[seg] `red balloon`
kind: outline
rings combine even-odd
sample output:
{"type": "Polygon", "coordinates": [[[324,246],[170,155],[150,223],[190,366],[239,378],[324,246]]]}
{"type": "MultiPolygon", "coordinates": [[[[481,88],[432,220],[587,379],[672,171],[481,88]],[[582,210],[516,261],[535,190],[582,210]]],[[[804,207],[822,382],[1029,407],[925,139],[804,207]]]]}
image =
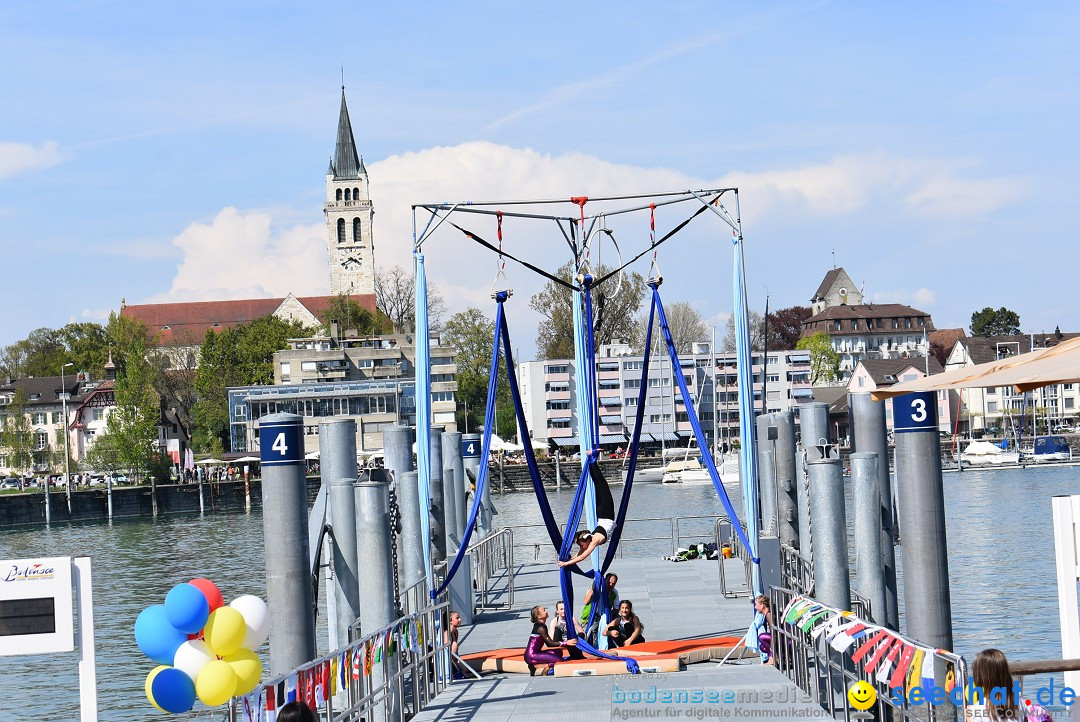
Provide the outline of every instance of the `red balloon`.
{"type": "Polygon", "coordinates": [[[190,581],[189,583],[199,589],[206,598],[209,604],[209,608],[211,612],[223,606],[224,602],[223,595],[215,584],[210,580],[203,578],[197,578],[190,581]]]}

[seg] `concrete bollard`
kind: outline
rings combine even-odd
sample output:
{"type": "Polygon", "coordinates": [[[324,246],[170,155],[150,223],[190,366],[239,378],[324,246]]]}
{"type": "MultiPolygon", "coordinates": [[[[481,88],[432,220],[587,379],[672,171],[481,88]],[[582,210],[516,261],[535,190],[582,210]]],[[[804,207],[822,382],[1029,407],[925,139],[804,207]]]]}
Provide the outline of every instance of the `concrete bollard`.
{"type": "Polygon", "coordinates": [[[813,555],[815,582],[815,597],[825,604],[848,611],[851,607],[850,578],[848,564],[847,530],[843,476],[839,459],[816,459],[807,463],[810,488],[810,506],[813,523],[813,555]]]}
{"type": "Polygon", "coordinates": [[[852,436],[856,452],[876,453],[880,495],[881,537],[882,562],[884,570],[885,596],[885,613],[881,618],[880,623],[894,630],[899,630],[899,620],[895,542],[895,491],[890,474],[887,429],[884,402],[874,401],[869,393],[849,394],[849,404],[853,425],[852,436]]]}
{"type": "Polygon", "coordinates": [[[880,503],[880,486],[878,474],[878,454],[867,452],[855,452],[850,456],[852,472],[852,490],[854,505],[854,532],[856,559],[856,576],[860,593],[869,599],[871,606],[870,617],[876,624],[885,625],[888,612],[882,546],[880,503]]]}
{"type": "Polygon", "coordinates": [[[778,533],[781,543],[797,548],[799,542],[797,486],[798,480],[796,461],[794,414],[789,410],[773,414],[778,435],[776,441],[772,442],[774,454],[774,472],[776,476],[778,529],[778,533]]]}
{"type": "MultiPolygon", "coordinates": [[[[467,508],[471,509],[475,490],[474,485],[479,476],[479,472],[482,438],[481,434],[465,434],[462,438],[462,458],[465,475],[462,481],[463,487],[466,491],[465,496],[467,508]]],[[[491,521],[491,516],[486,507],[482,505],[478,516],[476,534],[478,539],[486,536],[489,532],[491,521]]]]}
{"type": "Polygon", "coordinates": [[[419,493],[417,483],[418,471],[409,471],[400,476],[395,485],[401,523],[401,531],[398,537],[399,580],[403,591],[424,578],[426,573],[424,565],[423,548],[424,541],[421,536],[419,493]]]}
{"type": "Polygon", "coordinates": [[[940,440],[937,428],[936,395],[932,392],[916,392],[893,398],[894,432],[896,436],[896,458],[897,484],[904,563],[906,634],[936,648],[953,649],[950,593],[942,475],[940,463],[940,440]]]}
{"type": "Polygon", "coordinates": [[[431,431],[430,452],[431,463],[429,492],[431,501],[430,516],[431,541],[432,547],[431,561],[433,565],[445,560],[447,555],[446,530],[444,525],[445,513],[445,500],[443,492],[442,429],[433,427],[431,431]]]}
{"type": "MultiPolygon", "coordinates": [[[[364,582],[361,588],[361,635],[365,636],[392,624],[397,619],[393,583],[393,564],[390,533],[389,486],[389,472],[376,469],[368,472],[356,485],[356,497],[359,502],[358,515],[358,552],[360,568],[364,570],[364,582]]],[[[371,719],[397,719],[400,701],[396,694],[396,687],[392,685],[389,696],[372,709],[371,719]]],[[[383,663],[372,666],[370,686],[375,689],[385,682],[384,665],[388,676],[394,674],[398,657],[394,655],[385,655],[383,663]]]]}
{"type": "Polygon", "coordinates": [[[442,451],[444,510],[444,523],[448,536],[453,536],[459,543],[461,538],[463,523],[459,522],[464,494],[461,482],[463,471],[458,471],[458,467],[463,466],[461,456],[461,434],[457,432],[443,432],[442,437],[442,451]]]}
{"type": "Polygon", "coordinates": [[[797,486],[800,553],[805,560],[814,557],[811,527],[811,511],[809,498],[807,494],[809,479],[809,462],[823,458],[822,444],[829,444],[828,404],[814,402],[800,406],[800,424],[803,455],[802,474],[797,486]]]}
{"type": "Polygon", "coordinates": [[[281,675],[313,659],[316,652],[312,576],[309,564],[308,519],[302,417],[294,414],[273,414],[260,419],[260,452],[263,475],[262,491],[263,501],[264,549],[266,567],[267,601],[271,619],[270,648],[270,675],[281,675]]]}

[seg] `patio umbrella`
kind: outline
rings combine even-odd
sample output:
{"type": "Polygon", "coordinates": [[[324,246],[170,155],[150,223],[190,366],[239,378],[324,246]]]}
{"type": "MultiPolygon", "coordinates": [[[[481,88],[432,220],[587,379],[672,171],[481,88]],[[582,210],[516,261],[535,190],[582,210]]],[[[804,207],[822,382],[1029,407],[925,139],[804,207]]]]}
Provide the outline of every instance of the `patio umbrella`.
{"type": "Polygon", "coordinates": [[[991,362],[955,369],[939,374],[899,384],[871,392],[876,401],[908,393],[967,388],[1013,387],[1018,393],[1053,384],[1080,382],[1080,336],[1049,347],[991,362]]]}
{"type": "Polygon", "coordinates": [[[196,461],[195,463],[198,465],[219,465],[225,463],[223,460],[211,458],[196,461]]]}
{"type": "Polygon", "coordinates": [[[262,460],[258,457],[250,456],[246,456],[233,460],[233,463],[243,463],[258,462],[262,460]]]}

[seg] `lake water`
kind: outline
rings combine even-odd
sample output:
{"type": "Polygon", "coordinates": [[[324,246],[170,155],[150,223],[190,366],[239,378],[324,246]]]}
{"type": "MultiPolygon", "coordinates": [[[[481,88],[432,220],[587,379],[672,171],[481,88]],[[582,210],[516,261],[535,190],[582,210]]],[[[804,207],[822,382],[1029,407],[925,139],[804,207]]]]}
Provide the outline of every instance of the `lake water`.
{"type": "MultiPolygon", "coordinates": [[[[155,664],[143,656],[134,643],[133,624],[142,608],[162,602],[170,586],[202,575],[217,582],[227,601],[246,593],[265,597],[262,520],[258,512],[240,515],[192,516],[4,530],[0,532],[0,558],[90,555],[93,561],[99,711],[102,720],[136,721],[158,715],[145,699],[142,681],[155,664]]],[[[952,473],[944,476],[955,649],[970,660],[982,647],[1002,648],[1011,659],[1058,659],[1061,655],[1050,502],[1053,495],[1080,493],[1080,467],[1036,468],[952,473]]],[[[8,719],[78,720],[77,660],[74,654],[14,658],[0,657],[0,709],[8,719]]],[[[710,483],[677,485],[639,484],[634,487],[629,517],[665,519],[628,525],[626,536],[657,538],[624,542],[626,556],[665,556],[671,552],[671,529],[676,517],[715,516],[725,513],[710,483]]],[[[496,526],[514,527],[519,561],[532,561],[539,543],[539,559],[552,559],[531,491],[492,496],[498,511],[496,526]]],[[[712,539],[712,524],[706,520],[681,521],[682,545],[712,539]]],[[[572,492],[566,489],[549,493],[557,520],[564,523],[572,492]]],[[[196,705],[203,711],[185,718],[220,719],[222,713],[196,705]]],[[[1049,682],[1049,677],[1030,677],[1025,685],[1029,690],[1049,682]]],[[[326,647],[324,621],[318,639],[326,647]]],[[[618,499],[622,487],[613,488],[618,499]]]]}

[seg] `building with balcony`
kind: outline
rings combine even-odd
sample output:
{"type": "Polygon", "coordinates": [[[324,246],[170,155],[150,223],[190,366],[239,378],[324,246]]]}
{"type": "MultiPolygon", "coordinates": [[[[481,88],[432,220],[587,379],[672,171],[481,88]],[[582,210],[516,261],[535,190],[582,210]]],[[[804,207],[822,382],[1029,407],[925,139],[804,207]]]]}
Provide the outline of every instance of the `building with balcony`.
{"type": "MultiPolygon", "coordinates": [[[[681,356],[675,368],[667,355],[650,358],[641,437],[644,443],[686,443],[693,434],[688,413],[675,380],[677,372],[684,377],[708,444],[730,442],[740,436],[737,361],[734,354],[712,355],[709,343],[696,343],[691,354],[681,356]]],[[[577,369],[573,359],[520,362],[519,375],[523,408],[532,438],[538,441],[551,441],[560,446],[577,446],[577,369]]],[[[601,347],[596,358],[597,393],[601,445],[625,447],[633,432],[642,381],[644,358],[622,343],[601,347]]],[[[761,410],[764,401],[767,412],[780,411],[814,399],[809,379],[811,355],[804,351],[780,351],[752,354],[755,409],[761,410]]]]}
{"type": "MultiPolygon", "coordinates": [[[[926,376],[941,373],[944,369],[937,359],[931,356],[922,358],[908,359],[865,359],[859,362],[851,376],[846,390],[851,393],[868,393],[878,389],[890,387],[898,383],[913,381],[926,376]]],[[[950,432],[954,429],[956,416],[959,409],[958,395],[952,391],[938,391],[937,396],[937,411],[938,427],[940,431],[950,432]]],[[[885,400],[885,416],[887,428],[891,431],[893,427],[892,398],[885,400]]]]}
{"type": "MultiPolygon", "coordinates": [[[[1032,425],[1038,417],[1037,427],[1040,434],[1051,433],[1057,425],[1075,426],[1080,418],[1080,384],[1056,384],[1026,393],[1020,393],[1009,387],[963,389],[960,394],[960,432],[978,437],[985,434],[997,436],[1010,435],[1022,430],[1024,436],[1032,435],[1032,425]]],[[[962,338],[957,341],[946,361],[946,369],[950,370],[999,360],[1041,348],[1053,346],[1063,340],[1076,337],[1079,333],[1036,334],[962,338]]]]}

